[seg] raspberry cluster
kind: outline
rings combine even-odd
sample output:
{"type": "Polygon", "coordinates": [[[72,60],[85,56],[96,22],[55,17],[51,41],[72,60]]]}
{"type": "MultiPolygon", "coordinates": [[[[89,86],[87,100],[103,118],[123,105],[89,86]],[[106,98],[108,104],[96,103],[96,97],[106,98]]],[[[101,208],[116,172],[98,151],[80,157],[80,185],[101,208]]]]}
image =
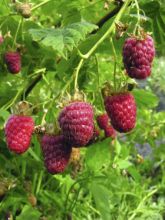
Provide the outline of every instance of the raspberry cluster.
{"type": "MultiPolygon", "coordinates": [[[[77,160],[78,156],[80,156],[79,147],[88,146],[92,143],[98,140],[99,132],[94,125],[94,113],[93,106],[87,102],[83,101],[77,99],[71,102],[64,107],[60,113],[58,119],[60,129],[60,133],[43,132],[40,140],[45,166],[48,172],[52,174],[57,174],[63,172],[66,168],[70,160],[73,159],[77,160]],[[73,151],[73,147],[78,150],[73,151]]],[[[104,104],[106,113],[97,116],[97,124],[104,132],[105,137],[110,137],[115,138],[117,134],[116,131],[123,133],[129,132],[136,126],[136,105],[134,97],[130,92],[121,89],[118,91],[113,91],[104,97],[104,104]]],[[[152,63],[155,53],[154,43],[152,37],[147,35],[142,39],[135,37],[129,37],[125,42],[123,48],[123,61],[127,73],[131,78],[140,79],[146,79],[151,73],[151,69],[152,63]]],[[[6,124],[5,129],[6,141],[9,149],[17,154],[21,154],[28,150],[34,130],[34,122],[32,117],[23,115],[11,115],[6,124]]],[[[10,73],[16,74],[20,72],[21,68],[21,57],[19,52],[7,51],[4,56],[4,60],[10,73]]],[[[24,4],[19,8],[20,12],[25,18],[29,18],[31,14],[31,6],[28,4],[24,4]]],[[[3,41],[0,35],[0,45],[3,41]]]]}

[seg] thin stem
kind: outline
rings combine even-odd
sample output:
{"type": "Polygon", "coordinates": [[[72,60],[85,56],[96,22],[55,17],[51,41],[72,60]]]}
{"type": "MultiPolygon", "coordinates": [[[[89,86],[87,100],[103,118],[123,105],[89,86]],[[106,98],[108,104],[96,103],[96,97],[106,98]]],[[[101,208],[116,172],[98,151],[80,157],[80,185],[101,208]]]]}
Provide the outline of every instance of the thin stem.
{"type": "Polygon", "coordinates": [[[137,0],[135,0],[135,3],[137,11],[137,18],[138,16],[137,21],[134,31],[134,33],[135,35],[137,31],[137,34],[139,34],[139,30],[140,20],[140,10],[139,5],[137,0]]]}
{"type": "Polygon", "coordinates": [[[111,36],[110,40],[112,47],[112,49],[114,57],[114,76],[113,74],[114,78],[113,81],[114,79],[114,86],[115,92],[117,90],[116,81],[116,72],[117,60],[117,56],[113,41],[112,37],[111,36]]]}
{"type": "Polygon", "coordinates": [[[65,207],[64,205],[66,211],[67,209],[67,207],[70,193],[76,184],[80,183],[88,179],[88,177],[86,177],[81,179],[80,179],[73,183],[70,188],[67,194],[65,202],[65,207]]]}
{"type": "Polygon", "coordinates": [[[10,16],[6,17],[2,23],[1,23],[0,28],[1,30],[3,26],[7,21],[9,17],[10,16]]]}
{"type": "Polygon", "coordinates": [[[40,158],[38,156],[32,149],[33,148],[29,148],[28,153],[38,162],[42,162],[40,158]]]}
{"type": "Polygon", "coordinates": [[[18,33],[22,23],[23,19],[22,16],[21,18],[18,25],[15,35],[13,43],[12,48],[14,48],[14,46],[16,43],[18,33]]]}
{"type": "Polygon", "coordinates": [[[106,22],[111,18],[117,14],[120,10],[122,6],[124,3],[122,0],[117,7],[116,7],[111,11],[107,13],[109,14],[107,14],[99,20],[96,24],[99,28],[98,29],[93,31],[92,34],[97,32],[105,23],[106,22]]]}
{"type": "Polygon", "coordinates": [[[135,217],[140,209],[142,205],[143,205],[146,200],[158,191],[158,189],[154,189],[154,190],[147,194],[141,201],[136,209],[136,211],[135,209],[133,213],[128,220],[132,220],[136,218],[135,217]]]}
{"type": "Polygon", "coordinates": [[[43,173],[43,171],[41,171],[39,177],[36,191],[36,194],[38,194],[40,190],[42,181],[43,173]]]}
{"type": "Polygon", "coordinates": [[[121,9],[117,15],[109,29],[104,33],[104,34],[96,43],[88,52],[87,54],[83,55],[82,59],[83,58],[88,59],[97,48],[106,38],[114,32],[115,28],[115,24],[118,22],[119,22],[120,19],[125,12],[127,8],[127,7],[131,2],[133,0],[126,0],[121,9]]]}
{"type": "Polygon", "coordinates": [[[45,1],[40,3],[32,8],[31,11],[33,11],[40,7],[41,7],[46,4],[50,2],[51,1],[53,0],[47,0],[45,1]]]}
{"type": "Polygon", "coordinates": [[[24,89],[22,89],[18,91],[16,95],[13,99],[14,100],[9,101],[6,105],[2,106],[2,108],[0,108],[6,110],[10,108],[21,94],[23,90],[24,89]]]}
{"type": "Polygon", "coordinates": [[[69,209],[70,212],[72,213],[77,201],[82,187],[80,186],[78,190],[74,200],[71,204],[70,208],[69,209]]]}
{"type": "Polygon", "coordinates": [[[25,158],[22,162],[22,176],[24,179],[26,172],[26,162],[25,158]]]}
{"type": "Polygon", "coordinates": [[[97,55],[95,55],[95,58],[97,70],[98,82],[98,89],[97,87],[101,100],[101,105],[104,110],[104,106],[102,94],[100,90],[100,82],[99,69],[99,65],[97,57],[97,55]]]}
{"type": "Polygon", "coordinates": [[[42,117],[41,124],[43,127],[46,122],[46,117],[48,113],[48,111],[51,107],[53,103],[54,99],[49,103],[49,104],[47,108],[47,109],[44,110],[44,113],[42,117]]]}
{"type": "Polygon", "coordinates": [[[140,8],[137,0],[135,0],[135,4],[137,9],[138,23],[139,25],[140,21],[140,8]]]}
{"type": "Polygon", "coordinates": [[[32,187],[32,193],[35,194],[34,191],[35,193],[36,184],[38,176],[38,174],[36,173],[34,173],[32,187]]]}
{"type": "Polygon", "coordinates": [[[76,92],[78,89],[78,78],[79,72],[83,64],[84,60],[83,58],[82,58],[79,63],[76,69],[75,74],[75,85],[74,86],[76,92]]]}

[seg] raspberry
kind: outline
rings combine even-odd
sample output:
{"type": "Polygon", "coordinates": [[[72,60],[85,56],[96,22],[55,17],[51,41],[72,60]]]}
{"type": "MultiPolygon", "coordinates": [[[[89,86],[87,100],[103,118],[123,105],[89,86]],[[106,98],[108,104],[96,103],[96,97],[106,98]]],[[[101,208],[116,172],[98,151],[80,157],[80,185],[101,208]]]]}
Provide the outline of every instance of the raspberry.
{"type": "Polygon", "coordinates": [[[104,102],[105,104],[105,108],[111,120],[111,123],[115,130],[119,131],[120,132],[128,132],[132,130],[135,126],[136,120],[136,104],[134,98],[132,94],[128,92],[124,93],[122,93],[111,95],[113,96],[108,96],[106,97],[104,102]]]}
{"type": "Polygon", "coordinates": [[[21,57],[19,53],[20,52],[6,52],[4,56],[4,59],[7,66],[9,72],[13,74],[16,74],[20,72],[21,68],[21,57]]]}
{"type": "Polygon", "coordinates": [[[115,138],[117,134],[116,133],[115,129],[111,126],[107,126],[104,130],[105,137],[110,137],[115,138]]]}
{"type": "Polygon", "coordinates": [[[115,129],[111,126],[109,122],[110,122],[110,120],[109,116],[105,113],[105,114],[100,115],[97,117],[97,121],[99,128],[104,130],[105,137],[110,137],[114,138],[116,137],[116,133],[115,129]]]}
{"type": "Polygon", "coordinates": [[[97,121],[97,125],[98,123],[99,128],[104,130],[108,125],[109,123],[109,118],[107,114],[105,113],[106,114],[102,114],[96,117],[98,118],[96,119],[97,121]]]}
{"type": "Polygon", "coordinates": [[[18,154],[21,154],[25,152],[29,147],[33,131],[34,131],[34,123],[33,119],[29,116],[13,115],[11,115],[6,124],[5,128],[5,132],[7,144],[9,149],[14,152],[18,154]]]}
{"type": "Polygon", "coordinates": [[[73,102],[64,108],[60,114],[59,119],[59,123],[65,139],[70,145],[79,147],[81,146],[85,146],[93,136],[94,131],[94,127],[93,116],[94,118],[93,108],[89,103],[78,101],[74,102],[73,102]]]}
{"type": "Polygon", "coordinates": [[[71,151],[71,147],[67,146],[65,143],[63,135],[49,135],[47,134],[42,137],[41,145],[43,153],[45,165],[49,173],[54,174],[60,173],[63,172],[68,164],[70,157],[71,151]]]}
{"type": "Polygon", "coordinates": [[[151,66],[153,59],[155,55],[155,51],[154,44],[153,40],[151,36],[147,35],[147,37],[143,40],[139,40],[134,37],[131,37],[127,39],[126,40],[123,47],[123,59],[124,65],[128,74],[131,78],[140,79],[144,79],[151,75],[151,66]]]}

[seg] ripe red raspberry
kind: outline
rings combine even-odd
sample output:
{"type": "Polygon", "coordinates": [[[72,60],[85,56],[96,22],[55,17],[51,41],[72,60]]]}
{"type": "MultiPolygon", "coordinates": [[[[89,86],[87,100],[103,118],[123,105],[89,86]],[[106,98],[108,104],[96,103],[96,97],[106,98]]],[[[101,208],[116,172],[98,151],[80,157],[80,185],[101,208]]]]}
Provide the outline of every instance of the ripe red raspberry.
{"type": "Polygon", "coordinates": [[[134,37],[131,37],[127,39],[126,40],[123,47],[123,59],[124,65],[128,74],[131,78],[140,79],[144,79],[151,75],[151,66],[153,59],[155,55],[155,51],[154,44],[153,40],[151,36],[147,35],[147,37],[143,40],[139,40],[134,37]]]}
{"type": "Polygon", "coordinates": [[[70,145],[79,147],[81,146],[85,146],[93,136],[94,128],[94,124],[93,119],[94,115],[93,111],[93,107],[88,103],[80,101],[75,101],[77,102],[73,102],[64,108],[60,114],[59,119],[59,123],[66,141],[70,144],[70,145]]]}
{"type": "Polygon", "coordinates": [[[117,134],[116,133],[115,129],[110,125],[108,126],[104,129],[105,138],[106,137],[110,137],[115,138],[117,134]]]}
{"type": "Polygon", "coordinates": [[[106,114],[102,114],[96,117],[98,118],[96,119],[97,121],[97,125],[98,123],[99,128],[104,130],[108,125],[109,123],[109,118],[107,114],[105,113],[106,114]]]}
{"type": "Polygon", "coordinates": [[[4,59],[7,66],[9,72],[13,74],[16,74],[20,72],[21,68],[21,57],[19,53],[20,52],[6,52],[4,56],[4,59]]]}
{"type": "Polygon", "coordinates": [[[55,174],[63,172],[68,164],[70,157],[71,151],[71,147],[67,146],[65,143],[63,135],[49,135],[47,134],[42,137],[41,145],[43,153],[45,165],[49,173],[55,174]]]}
{"type": "Polygon", "coordinates": [[[104,102],[105,104],[105,108],[111,120],[111,123],[115,130],[119,131],[120,132],[128,132],[134,128],[135,127],[136,119],[136,104],[134,98],[132,94],[128,92],[124,93],[122,93],[111,95],[113,96],[108,96],[106,97],[104,102]]]}
{"type": "Polygon", "coordinates": [[[15,115],[11,115],[6,124],[5,128],[5,132],[7,144],[9,149],[14,152],[18,154],[24,153],[29,147],[33,131],[34,131],[34,123],[33,119],[29,116],[15,115]]]}

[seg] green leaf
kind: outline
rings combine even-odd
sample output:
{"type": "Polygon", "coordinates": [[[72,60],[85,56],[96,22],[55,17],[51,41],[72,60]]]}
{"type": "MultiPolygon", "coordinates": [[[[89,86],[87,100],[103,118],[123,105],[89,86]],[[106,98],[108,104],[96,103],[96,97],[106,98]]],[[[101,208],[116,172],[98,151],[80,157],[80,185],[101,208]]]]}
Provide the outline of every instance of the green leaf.
{"type": "Polygon", "coordinates": [[[111,140],[109,139],[107,139],[103,141],[92,145],[87,149],[85,158],[86,160],[87,166],[91,169],[95,171],[101,169],[105,164],[109,163],[110,159],[110,144],[111,140]]]}
{"type": "Polygon", "coordinates": [[[102,217],[101,219],[104,220],[109,220],[111,219],[111,215],[109,207],[110,206],[109,201],[110,197],[109,199],[109,194],[110,194],[108,189],[104,186],[96,183],[94,182],[92,182],[91,187],[91,191],[95,201],[97,207],[102,217]]]}
{"type": "Polygon", "coordinates": [[[59,53],[62,56],[66,58],[67,57],[67,53],[68,51],[72,51],[75,47],[77,47],[81,40],[85,40],[87,34],[88,34],[94,30],[97,29],[97,26],[93,24],[83,21],[85,22],[80,22],[71,24],[66,27],[54,29],[46,28],[48,29],[30,29],[29,32],[31,35],[33,40],[36,41],[42,45],[46,47],[50,47],[55,51],[59,53]]]}
{"type": "Polygon", "coordinates": [[[2,120],[6,121],[8,118],[10,114],[9,113],[9,112],[3,109],[0,109],[0,117],[4,119],[2,120]]]}
{"type": "Polygon", "coordinates": [[[141,181],[141,177],[139,173],[135,167],[132,166],[127,169],[130,174],[134,179],[136,182],[140,182],[141,181]]]}
{"type": "Polygon", "coordinates": [[[115,142],[115,146],[116,154],[119,156],[121,152],[121,145],[116,139],[115,142]]]}
{"type": "Polygon", "coordinates": [[[25,205],[21,213],[16,219],[17,220],[33,220],[31,219],[35,220],[39,220],[39,218],[41,215],[41,213],[37,210],[31,207],[32,206],[25,205]]]}
{"type": "Polygon", "coordinates": [[[158,99],[156,95],[149,91],[144,90],[140,89],[142,90],[134,90],[133,93],[137,104],[139,108],[148,108],[146,107],[152,108],[156,107],[158,104],[158,99]]]}
{"type": "Polygon", "coordinates": [[[131,166],[132,166],[132,163],[127,160],[119,160],[117,163],[117,164],[120,170],[121,169],[126,169],[131,166]]]}

